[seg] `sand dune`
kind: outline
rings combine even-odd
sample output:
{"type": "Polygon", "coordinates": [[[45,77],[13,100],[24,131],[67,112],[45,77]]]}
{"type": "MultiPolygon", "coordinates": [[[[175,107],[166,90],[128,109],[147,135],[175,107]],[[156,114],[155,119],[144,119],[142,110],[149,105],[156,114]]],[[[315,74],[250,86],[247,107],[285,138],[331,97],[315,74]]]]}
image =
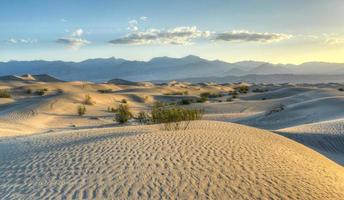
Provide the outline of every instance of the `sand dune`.
{"type": "Polygon", "coordinates": [[[5,199],[48,199],[52,198],[101,199],[146,199],[150,198],[159,199],[267,199],[344,199],[344,169],[321,155],[293,141],[266,131],[240,125],[218,122],[201,121],[193,123],[189,131],[160,131],[158,126],[128,127],[93,129],[46,134],[14,139],[3,140],[0,144],[0,196],[5,199]]]}

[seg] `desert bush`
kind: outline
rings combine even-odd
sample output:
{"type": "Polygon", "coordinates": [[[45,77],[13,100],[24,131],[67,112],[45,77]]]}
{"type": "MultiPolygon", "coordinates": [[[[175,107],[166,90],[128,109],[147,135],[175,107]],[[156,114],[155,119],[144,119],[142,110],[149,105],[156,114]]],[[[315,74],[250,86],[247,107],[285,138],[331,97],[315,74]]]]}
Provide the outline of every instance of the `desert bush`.
{"type": "Polygon", "coordinates": [[[32,94],[32,88],[31,90],[30,88],[26,90],[27,95],[28,94],[32,94]]]}
{"type": "Polygon", "coordinates": [[[249,91],[249,87],[244,85],[240,86],[235,89],[240,93],[247,93],[249,91]]]}
{"type": "Polygon", "coordinates": [[[208,99],[205,97],[200,97],[202,98],[198,98],[196,101],[199,103],[203,103],[207,101],[208,99]]]}
{"type": "Polygon", "coordinates": [[[280,104],[276,106],[275,106],[269,110],[266,114],[266,115],[270,115],[274,113],[280,112],[284,110],[285,110],[285,105],[281,104],[280,104]]]}
{"type": "Polygon", "coordinates": [[[121,102],[121,103],[126,104],[127,102],[127,100],[126,99],[122,99],[121,102]]]}
{"type": "Polygon", "coordinates": [[[85,95],[84,99],[83,104],[88,105],[92,105],[95,103],[92,101],[92,97],[91,96],[87,94],[88,95],[85,95]]]}
{"type": "Polygon", "coordinates": [[[344,91],[344,88],[338,88],[338,91],[344,91]]]}
{"type": "Polygon", "coordinates": [[[208,98],[210,96],[210,92],[204,92],[200,94],[200,97],[203,98],[208,98]]]}
{"type": "Polygon", "coordinates": [[[192,101],[191,99],[182,99],[182,100],[178,102],[178,104],[183,105],[189,105],[193,102],[192,101]]]}
{"type": "Polygon", "coordinates": [[[113,92],[112,89],[99,89],[98,92],[101,93],[112,93],[113,92]]]}
{"type": "Polygon", "coordinates": [[[163,124],[163,129],[166,130],[177,130],[181,129],[185,130],[188,126],[191,121],[201,119],[203,115],[203,111],[199,109],[188,109],[180,107],[174,106],[170,107],[153,107],[152,111],[151,112],[151,119],[153,123],[158,124],[163,124]]]}
{"type": "Polygon", "coordinates": [[[255,93],[261,93],[266,92],[269,90],[260,88],[256,88],[251,91],[255,93]]]}
{"type": "Polygon", "coordinates": [[[129,121],[133,116],[131,112],[130,111],[128,106],[124,104],[120,104],[118,108],[117,109],[116,116],[115,114],[115,119],[118,123],[123,124],[129,121]]]}
{"type": "Polygon", "coordinates": [[[0,91],[0,98],[11,98],[11,93],[8,91],[10,90],[2,89],[0,91]]]}
{"type": "Polygon", "coordinates": [[[47,92],[49,90],[47,88],[43,88],[43,91],[47,92]]]}
{"type": "Polygon", "coordinates": [[[85,105],[79,105],[77,108],[77,112],[79,116],[83,116],[86,112],[86,108],[85,105]]]}
{"type": "Polygon", "coordinates": [[[117,111],[118,110],[112,107],[108,107],[107,110],[109,112],[111,112],[116,113],[117,111]]]}
{"type": "Polygon", "coordinates": [[[144,111],[140,111],[137,116],[136,118],[139,122],[139,123],[143,124],[147,124],[151,122],[151,116],[149,115],[150,114],[144,111]]]}
{"type": "Polygon", "coordinates": [[[230,97],[229,97],[225,100],[228,102],[230,102],[234,100],[230,97]]]}
{"type": "Polygon", "coordinates": [[[39,89],[35,91],[36,96],[37,95],[44,96],[45,95],[47,91],[43,89],[39,89]]]}
{"type": "Polygon", "coordinates": [[[188,91],[185,91],[181,92],[174,92],[166,93],[163,95],[188,95],[188,91]]]}

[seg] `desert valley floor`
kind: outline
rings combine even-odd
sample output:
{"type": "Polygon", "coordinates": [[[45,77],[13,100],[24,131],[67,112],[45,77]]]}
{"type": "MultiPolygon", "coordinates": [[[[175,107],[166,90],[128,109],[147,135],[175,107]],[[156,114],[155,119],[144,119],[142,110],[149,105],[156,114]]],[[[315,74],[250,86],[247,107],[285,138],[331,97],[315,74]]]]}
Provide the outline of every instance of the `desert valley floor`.
{"type": "Polygon", "coordinates": [[[8,80],[0,82],[0,89],[11,91],[11,98],[0,98],[0,199],[344,199],[344,85],[340,84],[250,84],[246,83],[230,84],[218,84],[208,83],[194,84],[179,82],[164,84],[117,82],[100,84],[85,82],[53,82],[49,79],[39,80],[29,76],[14,81],[8,80]],[[135,115],[140,111],[148,111],[154,102],[177,103],[184,100],[188,100],[183,107],[204,109],[203,120],[192,122],[186,130],[165,131],[160,125],[142,125],[133,120],[125,125],[120,125],[113,121],[114,113],[110,110],[122,103],[126,103],[135,115]],[[81,104],[87,95],[91,97],[92,105],[86,105],[87,113],[83,116],[77,116],[77,106],[81,104]],[[207,101],[198,101],[201,93],[211,93],[207,101]],[[237,89],[249,87],[247,94],[237,89]]]}

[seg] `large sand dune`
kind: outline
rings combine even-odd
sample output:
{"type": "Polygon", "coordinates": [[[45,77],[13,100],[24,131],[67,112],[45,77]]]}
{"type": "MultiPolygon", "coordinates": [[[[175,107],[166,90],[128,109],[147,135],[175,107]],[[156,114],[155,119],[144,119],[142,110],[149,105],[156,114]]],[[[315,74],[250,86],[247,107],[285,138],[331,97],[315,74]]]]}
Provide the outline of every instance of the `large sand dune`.
{"type": "Polygon", "coordinates": [[[71,199],[146,199],[150,198],[157,199],[344,199],[344,169],[338,165],[312,150],[288,139],[270,132],[244,126],[221,122],[200,121],[193,124],[189,130],[183,131],[161,131],[158,126],[140,126],[94,129],[45,134],[21,138],[3,140],[0,144],[0,195],[2,199],[52,199],[56,198],[71,199]]]}

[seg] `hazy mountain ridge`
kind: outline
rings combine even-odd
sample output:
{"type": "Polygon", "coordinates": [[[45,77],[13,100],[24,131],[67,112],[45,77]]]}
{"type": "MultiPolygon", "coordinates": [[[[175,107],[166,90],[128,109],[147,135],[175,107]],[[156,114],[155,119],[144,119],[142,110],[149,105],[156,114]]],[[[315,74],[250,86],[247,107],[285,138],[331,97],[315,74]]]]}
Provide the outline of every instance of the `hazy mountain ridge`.
{"type": "Polygon", "coordinates": [[[105,59],[101,58],[85,60],[81,62],[47,61],[42,60],[32,61],[18,61],[0,62],[0,76],[11,75],[34,74],[48,74],[63,80],[80,80],[97,81],[101,82],[116,78],[124,79],[134,81],[158,80],[181,79],[186,78],[209,77],[240,76],[244,76],[252,74],[260,75],[279,74],[314,74],[333,75],[344,74],[344,63],[308,62],[300,65],[282,64],[273,64],[265,62],[255,61],[243,61],[234,63],[230,63],[218,60],[207,60],[196,56],[191,55],[181,58],[157,57],[147,61],[133,61],[115,58],[114,57],[105,59]]]}

